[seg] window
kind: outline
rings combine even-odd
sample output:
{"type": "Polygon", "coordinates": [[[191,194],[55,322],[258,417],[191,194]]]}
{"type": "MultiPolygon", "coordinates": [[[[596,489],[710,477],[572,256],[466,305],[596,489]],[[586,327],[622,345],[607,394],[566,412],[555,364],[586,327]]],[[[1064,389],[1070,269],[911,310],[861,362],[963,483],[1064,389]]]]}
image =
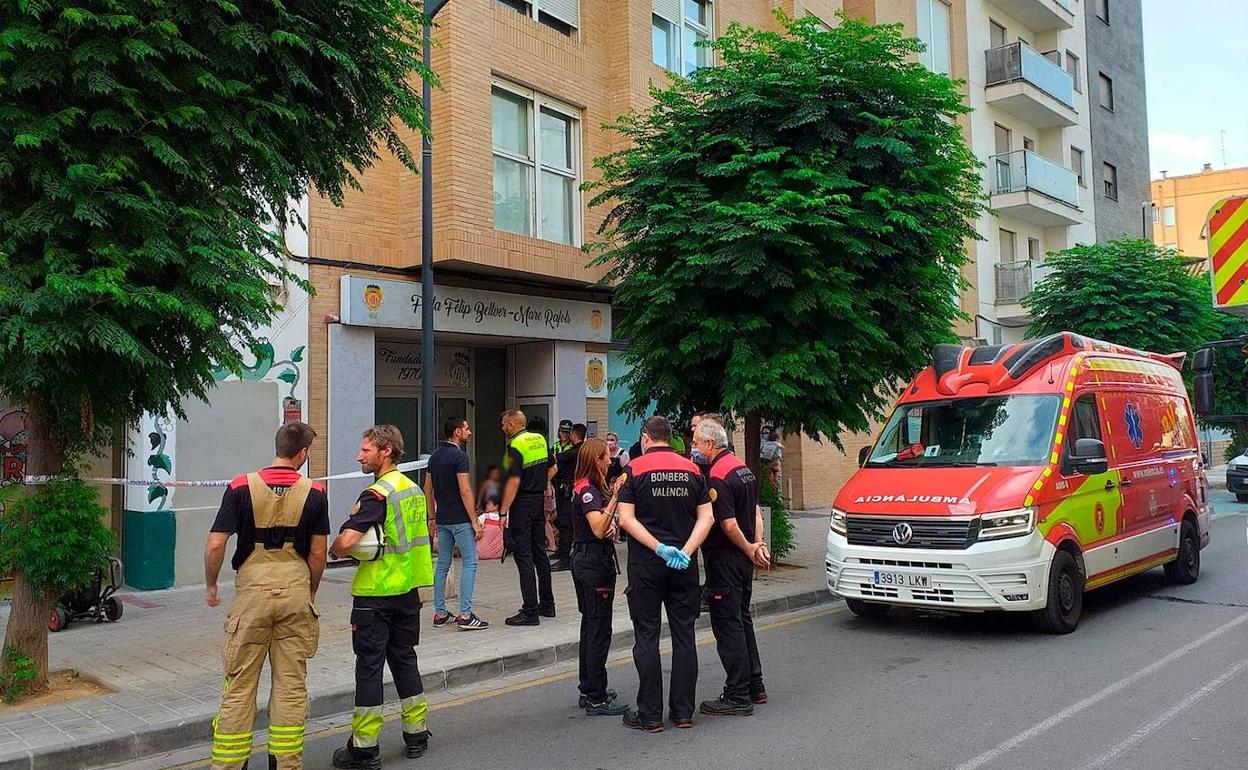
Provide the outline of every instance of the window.
{"type": "Polygon", "coordinates": [[[925,51],[920,54],[920,60],[928,69],[941,74],[951,74],[950,7],[942,0],[917,0],[917,37],[925,46],[925,51]]]}
{"type": "Polygon", "coordinates": [[[999,258],[999,263],[1010,263],[1016,261],[1016,233],[1005,229],[999,229],[999,247],[1000,251],[999,258]]]}
{"type": "Polygon", "coordinates": [[[1113,83],[1112,79],[1103,73],[1099,73],[1099,102],[1102,107],[1112,111],[1114,108],[1114,102],[1113,83]]]}
{"type": "Polygon", "coordinates": [[[496,86],[493,90],[493,160],[494,224],[497,229],[566,244],[576,244],[579,234],[579,141],[576,111],[535,94],[496,86]]]}
{"type": "Polygon", "coordinates": [[[990,48],[998,48],[1006,45],[1007,32],[1006,27],[993,20],[989,19],[990,31],[990,48]]]}
{"type": "Polygon", "coordinates": [[[652,61],[670,71],[690,76],[697,68],[711,65],[711,49],[697,44],[711,40],[713,31],[713,9],[711,0],[652,0],[652,61]]]}
{"type": "Polygon", "coordinates": [[[1073,416],[1068,445],[1072,449],[1075,441],[1082,438],[1102,440],[1101,426],[1094,396],[1090,394],[1079,397],[1075,402],[1073,408],[1073,416]]]}
{"type": "Polygon", "coordinates": [[[1039,262],[1042,258],[1041,245],[1039,240],[1034,238],[1028,238],[1028,259],[1034,262],[1039,262]]]}
{"type": "Polygon", "coordinates": [[[1099,19],[1108,24],[1110,20],[1109,9],[1109,0],[1095,0],[1096,14],[1099,19]]]}
{"type": "Polygon", "coordinates": [[[1174,227],[1176,223],[1175,206],[1164,206],[1164,226],[1169,227],[1174,227]]]}
{"type": "Polygon", "coordinates": [[[1151,222],[1154,224],[1158,223],[1159,219],[1159,215],[1158,208],[1155,203],[1150,203],[1146,205],[1148,205],[1151,210],[1151,222]]]}
{"type": "Polygon", "coordinates": [[[1107,163],[1103,163],[1103,170],[1104,192],[1106,198],[1114,200],[1118,200],[1118,187],[1116,166],[1107,163]]]}
{"type": "Polygon", "coordinates": [[[1081,93],[1083,92],[1080,71],[1080,61],[1079,57],[1067,50],[1065,56],[1065,68],[1072,78],[1074,90],[1081,93]]]}
{"type": "Polygon", "coordinates": [[[1169,242],[1164,245],[1164,249],[1170,250],[1177,251],[1177,243],[1173,242],[1169,242]]]}
{"type": "Polygon", "coordinates": [[[532,18],[536,19],[543,24],[563,34],[571,36],[579,23],[579,0],[496,0],[502,4],[532,18]]]}
{"type": "Polygon", "coordinates": [[[1078,184],[1086,187],[1086,183],[1084,173],[1084,155],[1083,151],[1071,145],[1070,150],[1070,167],[1076,173],[1078,184]]]}
{"type": "Polygon", "coordinates": [[[1050,452],[1062,402],[1059,396],[1047,394],[965,397],[897,406],[884,428],[866,464],[899,468],[977,464],[988,466],[1028,466],[1043,465],[1050,452]]]}

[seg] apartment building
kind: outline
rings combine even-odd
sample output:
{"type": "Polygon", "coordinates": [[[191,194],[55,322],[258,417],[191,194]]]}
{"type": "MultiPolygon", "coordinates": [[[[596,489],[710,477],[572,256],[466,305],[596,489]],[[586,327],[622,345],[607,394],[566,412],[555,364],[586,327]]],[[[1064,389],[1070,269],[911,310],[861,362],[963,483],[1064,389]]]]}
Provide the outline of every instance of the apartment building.
{"type": "Polygon", "coordinates": [[[1248,194],[1248,167],[1214,170],[1211,163],[1205,163],[1200,173],[1176,176],[1164,175],[1151,181],[1152,217],[1150,232],[1152,240],[1159,245],[1176,249],[1185,256],[1208,258],[1207,235],[1205,227],[1209,213],[1217,202],[1231,196],[1248,194]]]}

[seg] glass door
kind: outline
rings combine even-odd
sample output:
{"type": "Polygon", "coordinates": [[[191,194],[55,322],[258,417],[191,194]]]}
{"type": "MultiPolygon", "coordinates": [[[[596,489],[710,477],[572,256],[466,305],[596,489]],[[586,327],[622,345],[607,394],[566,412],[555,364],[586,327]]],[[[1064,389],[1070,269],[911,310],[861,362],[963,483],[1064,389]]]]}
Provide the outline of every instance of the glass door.
{"type": "MultiPolygon", "coordinates": [[[[403,462],[418,459],[420,442],[419,425],[419,400],[415,398],[393,397],[376,397],[375,402],[375,418],[377,425],[390,424],[398,427],[402,435],[405,449],[403,462]]],[[[414,482],[419,483],[420,479],[418,472],[407,473],[414,482]]]]}

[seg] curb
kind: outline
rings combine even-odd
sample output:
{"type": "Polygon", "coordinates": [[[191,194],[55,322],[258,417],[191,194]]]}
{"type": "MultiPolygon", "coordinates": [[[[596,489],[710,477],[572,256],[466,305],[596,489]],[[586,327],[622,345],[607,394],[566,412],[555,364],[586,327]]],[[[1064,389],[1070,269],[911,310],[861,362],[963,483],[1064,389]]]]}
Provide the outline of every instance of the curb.
{"type": "MultiPolygon", "coordinates": [[[[135,761],[185,748],[210,740],[212,714],[206,716],[152,725],[95,739],[81,740],[71,744],[0,755],[0,770],[80,770],[135,761]]],[[[502,657],[469,662],[449,668],[421,672],[426,692],[441,692],[577,659],[579,643],[572,641],[548,645],[502,657]]],[[[839,602],[826,588],[817,588],[755,602],[752,613],[758,618],[839,602]]],[[[349,711],[354,705],[354,686],[311,694],[309,701],[309,720],[349,711]]],[[[613,634],[611,645],[613,650],[632,646],[633,631],[624,630],[613,634]]],[[[267,727],[267,705],[259,705],[256,730],[267,727]]],[[[709,619],[700,615],[696,625],[697,630],[709,630],[709,619]]],[[[386,684],[387,702],[397,698],[392,682],[386,684]]]]}

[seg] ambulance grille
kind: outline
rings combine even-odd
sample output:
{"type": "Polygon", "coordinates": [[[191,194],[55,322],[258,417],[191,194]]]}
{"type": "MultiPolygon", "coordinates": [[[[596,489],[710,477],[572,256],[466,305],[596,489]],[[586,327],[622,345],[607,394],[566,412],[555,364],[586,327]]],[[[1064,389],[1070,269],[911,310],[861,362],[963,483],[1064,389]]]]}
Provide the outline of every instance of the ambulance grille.
{"type": "Polygon", "coordinates": [[[889,517],[871,517],[849,516],[847,520],[847,539],[850,544],[896,548],[951,550],[962,550],[974,543],[978,533],[974,531],[973,520],[956,520],[937,518],[889,517]],[[899,543],[894,537],[894,529],[901,523],[908,524],[913,534],[908,543],[899,543]]]}

